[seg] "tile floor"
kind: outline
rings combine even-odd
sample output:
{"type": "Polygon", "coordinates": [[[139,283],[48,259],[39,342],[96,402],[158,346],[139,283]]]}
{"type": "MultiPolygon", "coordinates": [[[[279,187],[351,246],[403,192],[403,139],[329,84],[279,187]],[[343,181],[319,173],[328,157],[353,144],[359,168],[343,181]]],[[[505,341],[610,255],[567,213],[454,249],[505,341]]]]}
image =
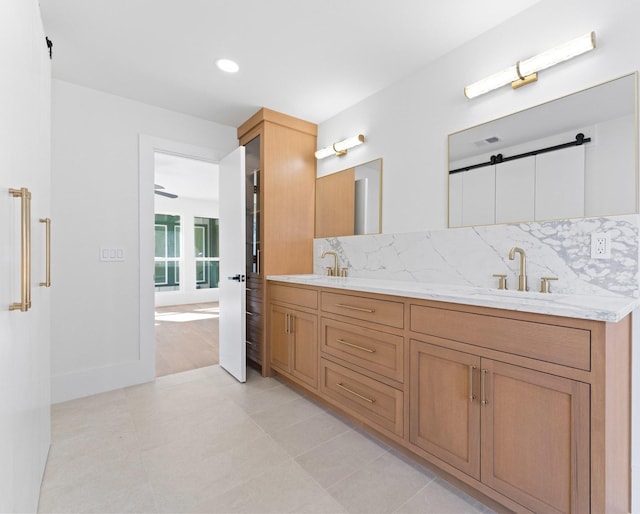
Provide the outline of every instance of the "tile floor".
{"type": "Polygon", "coordinates": [[[264,379],[251,370],[246,385],[239,384],[217,365],[159,378],[154,382],[55,405],[52,410],[52,444],[41,492],[39,512],[49,512],[242,513],[486,513],[493,511],[322,408],[275,379],[264,379]]]}

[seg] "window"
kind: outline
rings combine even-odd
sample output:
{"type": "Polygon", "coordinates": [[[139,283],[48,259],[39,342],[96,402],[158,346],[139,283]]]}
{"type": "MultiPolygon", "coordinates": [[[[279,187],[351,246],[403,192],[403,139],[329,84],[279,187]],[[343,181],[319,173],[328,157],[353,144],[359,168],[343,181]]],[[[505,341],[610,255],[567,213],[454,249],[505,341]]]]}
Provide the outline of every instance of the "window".
{"type": "Polygon", "coordinates": [[[195,251],[196,289],[216,288],[219,287],[219,254],[218,219],[196,217],[194,220],[194,247],[195,251]]]}
{"type": "Polygon", "coordinates": [[[180,216],[169,215],[165,214],[155,214],[155,267],[154,278],[156,291],[170,291],[179,290],[180,280],[180,251],[181,245],[180,216]]]}

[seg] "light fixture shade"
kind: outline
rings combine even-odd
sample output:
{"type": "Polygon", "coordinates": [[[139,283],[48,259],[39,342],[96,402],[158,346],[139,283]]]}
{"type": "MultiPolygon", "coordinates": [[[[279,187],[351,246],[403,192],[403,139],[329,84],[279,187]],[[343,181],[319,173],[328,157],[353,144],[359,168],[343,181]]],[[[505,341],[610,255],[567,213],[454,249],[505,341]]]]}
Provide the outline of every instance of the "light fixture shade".
{"type": "Polygon", "coordinates": [[[316,159],[323,159],[330,156],[330,155],[334,155],[335,153],[332,146],[328,146],[328,147],[323,148],[316,151],[315,154],[316,159]]]}
{"type": "Polygon", "coordinates": [[[595,48],[595,33],[591,32],[555,47],[535,56],[520,62],[520,70],[522,75],[526,76],[545,69],[582,54],[595,48]]]}
{"type": "Polygon", "coordinates": [[[344,151],[361,144],[364,143],[364,135],[359,135],[353,136],[334,144],[333,147],[336,152],[340,152],[344,151]]]}
{"type": "Polygon", "coordinates": [[[516,66],[515,65],[489,76],[466,87],[465,86],[464,92],[465,96],[470,99],[486,93],[494,89],[496,89],[519,79],[516,66]]]}
{"type": "Polygon", "coordinates": [[[228,73],[235,73],[239,71],[239,65],[235,61],[228,59],[218,59],[216,62],[217,67],[221,70],[228,73]]]}
{"type": "Polygon", "coordinates": [[[325,147],[316,151],[314,156],[318,159],[322,159],[332,155],[337,155],[339,156],[347,154],[347,150],[365,142],[365,135],[359,134],[335,143],[333,145],[325,147]]]}
{"type": "Polygon", "coordinates": [[[470,99],[510,83],[516,88],[537,80],[536,72],[540,71],[582,54],[595,48],[595,32],[590,32],[528,59],[520,61],[515,65],[501,71],[465,87],[464,92],[465,96],[470,99]]]}

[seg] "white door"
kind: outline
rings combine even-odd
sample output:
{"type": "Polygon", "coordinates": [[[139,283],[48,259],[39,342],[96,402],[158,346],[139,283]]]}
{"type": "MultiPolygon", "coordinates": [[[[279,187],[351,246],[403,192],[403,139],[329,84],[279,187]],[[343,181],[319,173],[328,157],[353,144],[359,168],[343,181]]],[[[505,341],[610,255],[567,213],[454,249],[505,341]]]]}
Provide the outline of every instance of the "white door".
{"type": "Polygon", "coordinates": [[[220,281],[219,353],[219,364],[240,382],[246,382],[246,287],[245,240],[246,236],[245,225],[245,147],[241,146],[220,161],[219,176],[220,201],[219,208],[220,281]]]}
{"type": "Polygon", "coordinates": [[[40,486],[50,441],[50,401],[49,318],[51,289],[38,285],[45,280],[45,233],[40,218],[50,218],[50,63],[40,19],[38,1],[10,0],[0,2],[0,61],[4,75],[0,84],[0,168],[0,512],[33,512],[37,510],[40,486]],[[31,253],[22,250],[23,233],[21,199],[8,194],[10,189],[28,188],[32,195],[29,223],[25,223],[26,240],[31,241],[31,253]],[[23,257],[31,255],[30,287],[23,289],[31,299],[31,307],[27,310],[9,309],[12,304],[22,304],[23,282],[22,269],[23,257]]]}

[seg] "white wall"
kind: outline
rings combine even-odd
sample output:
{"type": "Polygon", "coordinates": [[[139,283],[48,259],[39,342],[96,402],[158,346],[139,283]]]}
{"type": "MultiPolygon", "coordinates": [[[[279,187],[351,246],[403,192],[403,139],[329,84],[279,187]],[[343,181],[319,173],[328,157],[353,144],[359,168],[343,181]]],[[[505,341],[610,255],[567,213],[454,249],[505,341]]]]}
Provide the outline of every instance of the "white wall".
{"type": "Polygon", "coordinates": [[[598,0],[566,0],[562,2],[543,0],[529,10],[449,54],[433,64],[319,125],[318,148],[359,132],[366,135],[366,143],[350,150],[346,157],[328,158],[318,162],[318,177],[382,156],[384,164],[383,205],[383,232],[391,233],[416,231],[447,227],[447,134],[521,110],[640,69],[640,35],[636,26],[640,16],[640,3],[629,0],[613,0],[605,3],[598,0]],[[463,93],[464,86],[529,56],[592,30],[596,31],[597,47],[594,51],[540,73],[538,82],[516,90],[505,87],[472,100],[467,100],[463,93]]]}
{"type": "MultiPolygon", "coordinates": [[[[640,16],[640,2],[633,0],[567,0],[563,1],[543,0],[528,10],[402,81],[370,97],[359,104],[320,124],[318,128],[318,148],[351,135],[363,132],[367,138],[366,143],[353,149],[343,158],[329,158],[318,162],[318,177],[380,157],[384,163],[383,202],[383,233],[396,233],[445,228],[447,223],[447,134],[539,104],[640,69],[640,32],[637,27],[640,16]],[[596,32],[597,47],[594,51],[540,73],[538,82],[516,90],[505,87],[469,101],[463,95],[464,86],[546,49],[592,30],[596,32]]],[[[633,460],[634,490],[640,491],[640,373],[637,366],[640,341],[634,341],[634,456],[633,460]]],[[[640,494],[634,494],[634,511],[640,512],[640,494]]]]}
{"type": "Polygon", "coordinates": [[[237,146],[236,129],[60,81],[54,79],[52,95],[52,154],[53,217],[56,221],[53,246],[55,287],[53,291],[52,326],[52,395],[54,403],[153,379],[153,363],[143,356],[141,347],[151,335],[140,324],[141,298],[151,298],[150,316],[152,314],[153,282],[153,246],[149,257],[140,244],[139,215],[149,220],[149,234],[143,234],[142,239],[153,242],[153,159],[139,178],[138,169],[143,159],[140,135],[217,150],[222,156],[237,146]],[[125,250],[125,262],[99,262],[98,249],[103,246],[120,247],[125,250]],[[139,191],[139,183],[149,184],[148,201],[140,203],[146,191],[139,191]]]}
{"type": "Polygon", "coordinates": [[[204,200],[179,197],[175,199],[171,199],[156,195],[155,200],[155,213],[177,215],[181,216],[181,230],[183,241],[183,263],[180,270],[181,288],[177,291],[163,291],[155,293],[155,306],[162,306],[177,305],[204,302],[214,302],[219,300],[219,288],[195,289],[194,240],[194,217],[219,218],[219,200],[204,200]]]}

